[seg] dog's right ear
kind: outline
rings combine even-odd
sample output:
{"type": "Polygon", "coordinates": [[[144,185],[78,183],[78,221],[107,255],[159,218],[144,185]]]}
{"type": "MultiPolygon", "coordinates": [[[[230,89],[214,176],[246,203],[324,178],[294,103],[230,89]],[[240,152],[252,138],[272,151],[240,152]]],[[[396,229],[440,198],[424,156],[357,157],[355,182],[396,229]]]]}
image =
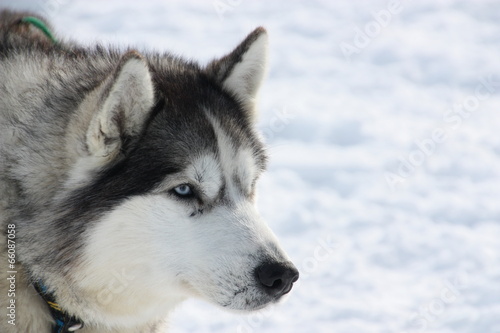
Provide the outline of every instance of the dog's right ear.
{"type": "Polygon", "coordinates": [[[148,65],[141,55],[134,51],[130,51],[122,57],[115,71],[101,88],[98,97],[100,106],[90,122],[86,136],[87,151],[90,156],[100,159],[102,164],[113,161],[121,151],[127,150],[126,143],[131,142],[141,134],[154,104],[154,87],[148,65]]]}

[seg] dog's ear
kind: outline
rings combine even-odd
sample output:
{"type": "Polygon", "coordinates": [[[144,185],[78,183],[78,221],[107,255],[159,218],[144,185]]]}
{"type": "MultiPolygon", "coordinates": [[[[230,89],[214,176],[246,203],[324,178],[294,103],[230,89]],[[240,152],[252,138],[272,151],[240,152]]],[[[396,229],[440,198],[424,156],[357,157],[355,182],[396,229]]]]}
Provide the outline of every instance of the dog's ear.
{"type": "Polygon", "coordinates": [[[266,71],[267,61],[268,38],[266,30],[260,26],[247,36],[244,41],[240,44],[229,54],[208,64],[207,69],[207,73],[216,79],[223,87],[227,91],[233,95],[240,102],[250,115],[252,119],[255,119],[255,107],[256,97],[263,78],[266,71]]]}
{"type": "Polygon", "coordinates": [[[140,135],[147,120],[154,103],[154,87],[148,65],[141,55],[134,51],[130,51],[121,58],[115,70],[100,89],[99,106],[97,111],[90,122],[86,137],[87,149],[90,156],[109,161],[114,160],[120,152],[126,150],[126,144],[133,141],[140,135]]]}

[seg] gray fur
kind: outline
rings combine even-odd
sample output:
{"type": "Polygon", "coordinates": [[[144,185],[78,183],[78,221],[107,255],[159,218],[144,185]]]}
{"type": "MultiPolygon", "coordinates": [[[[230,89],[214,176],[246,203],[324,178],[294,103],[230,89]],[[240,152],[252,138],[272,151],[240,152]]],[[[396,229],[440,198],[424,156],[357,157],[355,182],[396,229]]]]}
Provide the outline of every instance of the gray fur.
{"type": "MultiPolygon", "coordinates": [[[[43,35],[31,27],[21,27],[15,22],[26,13],[0,12],[0,153],[0,224],[3,231],[10,224],[16,224],[17,264],[17,327],[14,331],[2,318],[0,332],[50,332],[51,317],[31,285],[31,281],[41,278],[61,301],[77,309],[92,308],[93,304],[73,286],[74,273],[81,263],[82,250],[88,240],[87,232],[104,214],[131,197],[150,193],[186,166],[189,161],[206,152],[220,154],[213,121],[217,123],[231,140],[234,150],[250,149],[260,172],[264,171],[267,157],[254,128],[252,106],[224,86],[224,80],[259,35],[265,34],[264,28],[258,28],[226,58],[211,63],[207,69],[167,53],[140,54],[133,50],[119,50],[98,45],[92,48],[83,48],[67,40],[55,46],[43,35]],[[127,79],[125,85],[133,90],[121,94],[120,101],[132,94],[129,102],[112,106],[114,111],[105,121],[110,127],[103,128],[97,116],[112,94],[123,68],[132,62],[138,69],[143,63],[151,78],[153,95],[135,96],[134,83],[127,79]],[[79,162],[82,167],[74,171],[79,162]]],[[[122,328],[95,326],[91,322],[82,332],[129,332],[122,328]]],[[[140,327],[130,327],[130,332],[155,332],[161,325],[162,319],[140,327]]],[[[209,211],[214,205],[223,204],[228,195],[222,187],[215,204],[199,208],[196,214],[209,211]]],[[[5,270],[0,273],[0,292],[5,296],[5,270]]],[[[0,306],[4,310],[7,306],[2,295],[0,306]]],[[[0,246],[6,248],[5,237],[1,237],[0,246]]],[[[84,319],[86,311],[74,314],[84,319]]],[[[249,88],[254,95],[256,87],[249,88]]]]}

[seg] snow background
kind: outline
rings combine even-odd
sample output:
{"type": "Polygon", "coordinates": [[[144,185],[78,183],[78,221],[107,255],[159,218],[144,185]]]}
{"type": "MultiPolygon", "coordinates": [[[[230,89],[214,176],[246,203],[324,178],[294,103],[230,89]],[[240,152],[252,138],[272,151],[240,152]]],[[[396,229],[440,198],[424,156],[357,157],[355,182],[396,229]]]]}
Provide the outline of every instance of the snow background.
{"type": "Polygon", "coordinates": [[[250,315],[230,314],[196,299],[185,303],[171,316],[171,332],[363,332],[500,332],[500,115],[500,1],[366,1],[266,1],[232,0],[196,1],[70,1],[66,0],[12,1],[0,0],[0,5],[37,11],[49,17],[59,33],[85,43],[97,40],[151,50],[169,50],[204,63],[233,49],[255,26],[266,26],[270,36],[270,72],[261,92],[259,125],[270,147],[272,156],[269,170],[260,183],[259,208],[303,275],[284,303],[250,315]]]}

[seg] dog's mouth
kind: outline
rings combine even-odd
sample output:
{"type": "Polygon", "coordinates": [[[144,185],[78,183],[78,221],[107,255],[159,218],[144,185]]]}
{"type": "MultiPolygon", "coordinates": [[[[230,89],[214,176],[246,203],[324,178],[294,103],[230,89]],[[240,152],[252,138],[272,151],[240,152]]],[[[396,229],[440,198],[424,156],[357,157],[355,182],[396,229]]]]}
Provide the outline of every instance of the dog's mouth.
{"type": "Polygon", "coordinates": [[[260,310],[264,308],[281,300],[284,295],[292,289],[291,286],[287,292],[278,297],[274,296],[271,296],[255,287],[251,288],[244,288],[239,290],[235,293],[231,300],[221,305],[225,308],[230,310],[241,311],[245,312],[248,311],[255,311],[260,310]]]}

